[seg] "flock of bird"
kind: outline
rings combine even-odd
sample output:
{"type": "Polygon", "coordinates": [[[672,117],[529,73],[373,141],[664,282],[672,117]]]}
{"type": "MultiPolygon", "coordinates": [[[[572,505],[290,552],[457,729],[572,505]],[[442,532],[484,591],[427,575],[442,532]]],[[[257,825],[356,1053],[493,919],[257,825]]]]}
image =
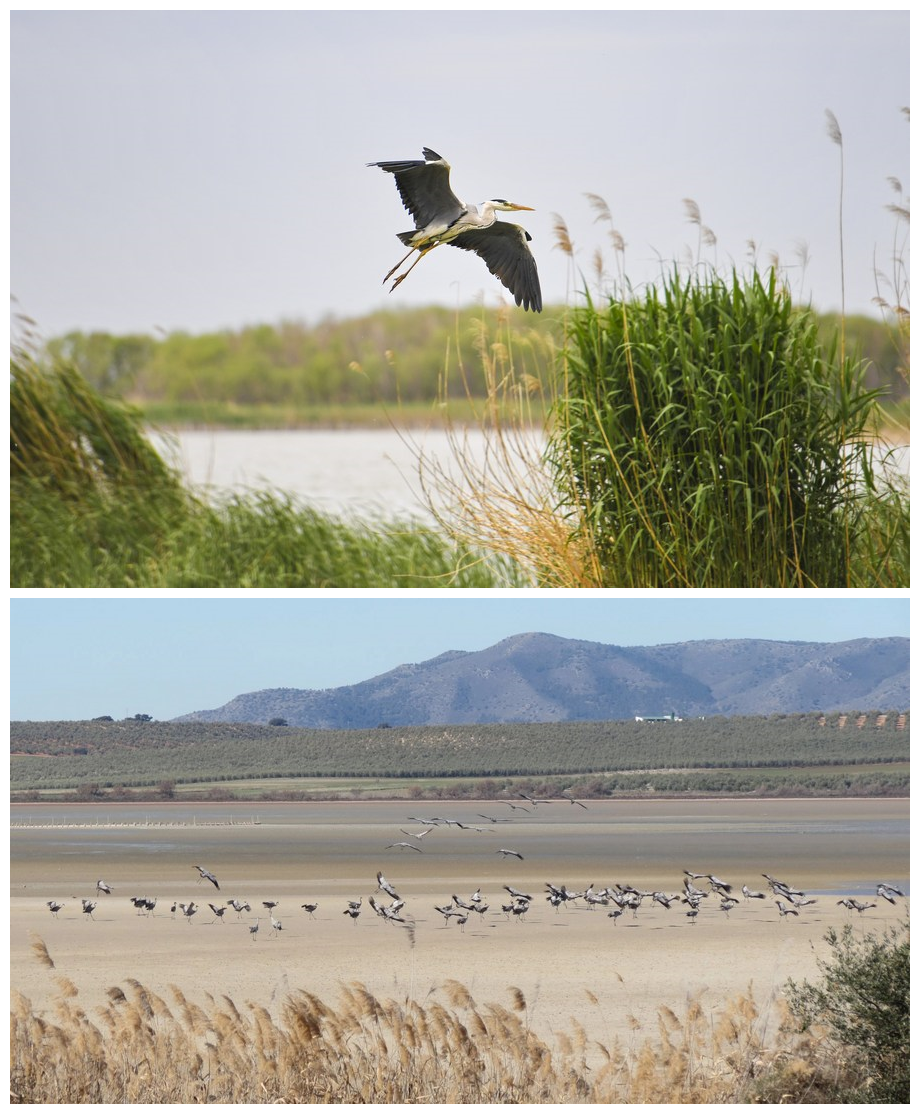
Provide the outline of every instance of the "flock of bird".
{"type": "MultiPolygon", "coordinates": [[[[782,922],[819,903],[817,898],[807,896],[803,890],[765,873],[766,889],[754,889],[743,883],[735,897],[735,887],[712,873],[684,870],[680,890],[669,893],[654,889],[640,889],[628,884],[598,887],[592,883],[577,891],[547,881],[543,898],[556,913],[571,906],[592,911],[602,907],[615,924],[628,912],[635,921],[643,904],[682,914],[692,926],[697,923],[701,910],[711,908],[729,917],[739,905],[772,900],[782,922]]],[[[387,844],[384,849],[408,849],[421,855],[423,841],[438,827],[494,833],[501,825],[512,823],[520,812],[530,814],[540,805],[555,803],[561,799],[584,810],[589,806],[563,791],[560,798],[544,800],[521,793],[516,794],[528,804],[504,801],[513,815],[476,814],[485,825],[437,816],[411,816],[407,819],[423,827],[418,831],[399,830],[407,839],[387,844]]],[[[505,894],[493,909],[479,887],[466,898],[454,893],[433,909],[444,918],[446,928],[453,920],[462,932],[473,914],[483,921],[488,912],[522,924],[530,911],[535,896],[510,885],[503,885],[505,894]]],[[[416,920],[406,909],[406,902],[380,870],[376,872],[377,887],[367,900],[367,907],[376,917],[414,933],[416,920]]],[[[230,897],[225,905],[208,901],[213,923],[224,924],[226,911],[231,908],[240,920],[254,912],[250,902],[230,897]]],[[[112,895],[112,888],[101,878],[96,885],[95,899],[81,898],[83,915],[91,920],[101,895],[112,895]]],[[[276,900],[265,900],[260,904],[267,912],[271,934],[276,937],[283,931],[276,900]]],[[[906,894],[898,886],[885,882],[877,884],[876,897],[893,905],[906,894]]],[[[178,911],[189,925],[201,909],[195,902],[173,902],[169,908],[174,919],[178,911]]],[[[365,908],[363,896],[347,900],[341,912],[356,925],[365,908]]],[[[849,896],[835,903],[860,915],[878,905],[849,896]]],[[[140,915],[153,915],[158,899],[134,896],[129,899],[140,915]]],[[[208,882],[220,893],[220,884],[214,873],[197,863],[198,883],[208,882]]],[[[522,852],[502,845],[493,851],[504,859],[524,860],[522,852]]],[[[312,900],[299,906],[313,920],[318,903],[312,900]]],[[[57,900],[46,903],[55,919],[65,904],[57,900]]],[[[249,927],[250,938],[255,942],[260,924],[259,913],[249,927]]]]}
{"type": "MultiPolygon", "coordinates": [[[[818,903],[818,899],[785,882],[763,873],[769,892],[740,886],[741,898],[732,895],[735,887],[713,874],[685,870],[681,890],[674,892],[640,889],[626,883],[596,888],[593,883],[580,890],[570,890],[567,886],[546,882],[544,898],[555,912],[573,905],[591,911],[604,907],[615,923],[628,911],[635,921],[644,902],[681,913],[694,925],[704,904],[717,903],[718,909],[729,918],[737,906],[744,903],[768,900],[771,896],[781,919],[799,916],[801,911],[818,903]]],[[[406,902],[381,871],[376,872],[377,889],[368,897],[368,908],[382,921],[408,929],[414,935],[416,919],[405,911],[406,902]]],[[[446,928],[453,919],[462,933],[472,913],[482,921],[491,907],[478,887],[467,899],[455,893],[433,909],[444,918],[446,928]]],[[[506,883],[507,900],[503,897],[493,916],[503,915],[506,919],[523,923],[534,901],[533,895],[506,883]]],[[[231,897],[225,905],[206,902],[214,917],[210,923],[223,923],[228,908],[233,908],[239,920],[253,911],[250,902],[231,897]]],[[[112,895],[113,888],[101,879],[97,882],[95,899],[81,898],[83,916],[92,919],[101,894],[112,895]]],[[[877,883],[876,896],[893,905],[906,894],[892,883],[877,883]]],[[[189,925],[201,907],[194,902],[173,902],[169,908],[174,919],[179,911],[189,925]]],[[[266,899],[261,904],[267,910],[272,936],[278,936],[284,927],[275,912],[280,902],[266,899]]],[[[877,906],[877,902],[864,902],[854,898],[842,898],[835,903],[860,915],[877,906]]],[[[347,900],[342,912],[356,925],[364,907],[363,896],[347,900]]],[[[128,898],[140,915],[153,915],[158,899],[134,896],[128,898]]],[[[212,872],[196,864],[200,881],[210,882],[220,892],[220,884],[212,872]]],[[[316,901],[303,903],[300,907],[313,920],[319,905],[316,901]]],[[[56,919],[65,902],[50,900],[46,904],[56,919]]],[[[249,927],[250,938],[255,941],[261,925],[258,916],[249,927]]],[[[498,853],[523,858],[518,853],[502,848],[498,853]]],[[[425,823],[458,823],[436,818],[425,823]]],[[[420,840],[430,829],[413,835],[420,840]]]]}

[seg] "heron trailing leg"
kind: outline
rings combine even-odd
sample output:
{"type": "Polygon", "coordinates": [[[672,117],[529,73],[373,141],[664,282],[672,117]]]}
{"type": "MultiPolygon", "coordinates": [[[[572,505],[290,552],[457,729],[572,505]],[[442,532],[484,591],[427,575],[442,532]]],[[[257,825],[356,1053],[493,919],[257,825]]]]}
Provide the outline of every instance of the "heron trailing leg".
{"type": "MultiPolygon", "coordinates": [[[[411,272],[421,259],[438,244],[432,244],[426,247],[417,249],[419,253],[418,257],[406,271],[395,279],[390,289],[392,293],[396,288],[411,272]]],[[[409,257],[405,256],[391,271],[387,278],[409,257]]]]}

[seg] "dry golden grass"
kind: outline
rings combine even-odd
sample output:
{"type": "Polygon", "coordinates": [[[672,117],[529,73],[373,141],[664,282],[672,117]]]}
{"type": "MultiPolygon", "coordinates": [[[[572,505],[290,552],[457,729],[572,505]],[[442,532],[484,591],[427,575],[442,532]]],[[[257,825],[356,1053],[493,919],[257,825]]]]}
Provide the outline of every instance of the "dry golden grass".
{"type": "Polygon", "coordinates": [[[763,1016],[750,993],[736,997],[714,1016],[692,999],[682,1016],[662,1006],[656,1035],[639,1034],[626,1048],[618,1039],[606,1045],[590,1039],[574,1018],[551,1046],[529,1028],[527,1000],[519,988],[509,987],[511,1006],[477,1002],[467,988],[452,979],[420,1001],[380,999],[358,982],[343,986],[335,1007],[302,989],[288,996],[276,1016],[261,1004],[207,996],[204,1005],[189,1001],[178,987],[172,987],[170,1003],[132,979],[108,990],[108,1004],[88,1015],[73,984],[64,979],[50,1019],[35,1011],[30,1001],[14,991],[11,1024],[11,1101],[19,1103],[611,1103],[693,1103],[822,1101],[841,1066],[830,1062],[819,1033],[799,1035],[776,1023],[783,1004],[775,1003],[770,1017],[763,1016]]]}

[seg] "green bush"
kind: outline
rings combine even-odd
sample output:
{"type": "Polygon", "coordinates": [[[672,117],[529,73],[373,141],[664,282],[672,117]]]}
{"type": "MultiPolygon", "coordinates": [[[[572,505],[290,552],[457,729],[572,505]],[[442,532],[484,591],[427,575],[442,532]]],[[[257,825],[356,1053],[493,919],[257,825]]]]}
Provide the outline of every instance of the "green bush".
{"type": "Polygon", "coordinates": [[[859,938],[849,924],[838,934],[833,928],[824,936],[832,950],[832,959],[818,963],[823,978],[818,984],[788,982],[786,992],[791,1011],[803,1030],[817,1023],[829,1027],[830,1040],[846,1068],[836,1101],[908,1104],[910,1092],[910,965],[908,925],[888,930],[880,937],[871,933],[859,938]]]}
{"type": "Polygon", "coordinates": [[[879,467],[871,425],[879,394],[864,388],[864,366],[820,340],[816,316],[793,306],[790,293],[770,276],[726,281],[714,273],[699,272],[686,279],[676,271],[641,298],[611,299],[605,308],[588,303],[573,313],[568,324],[556,425],[548,453],[558,486],[580,535],[589,535],[607,586],[654,587],[818,587],[906,585],[908,501],[879,467]]]}

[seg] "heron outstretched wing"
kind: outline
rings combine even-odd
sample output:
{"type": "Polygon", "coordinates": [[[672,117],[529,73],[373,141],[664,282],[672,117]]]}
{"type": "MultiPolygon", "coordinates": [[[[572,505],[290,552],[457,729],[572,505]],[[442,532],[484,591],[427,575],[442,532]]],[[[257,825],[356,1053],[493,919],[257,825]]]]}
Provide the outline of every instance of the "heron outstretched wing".
{"type": "Polygon", "coordinates": [[[528,244],[531,237],[521,226],[509,222],[497,221],[490,227],[482,230],[474,229],[462,233],[449,242],[455,247],[473,251],[481,257],[489,269],[512,294],[517,305],[538,312],[542,311],[542,297],[536,263],[528,244]]]}
{"type": "Polygon", "coordinates": [[[379,168],[394,175],[399,193],[405,207],[414,219],[417,228],[423,228],[436,220],[450,223],[458,218],[466,208],[452,191],[449,184],[450,166],[440,155],[428,148],[423,148],[424,160],[385,161],[367,164],[379,168]]]}

